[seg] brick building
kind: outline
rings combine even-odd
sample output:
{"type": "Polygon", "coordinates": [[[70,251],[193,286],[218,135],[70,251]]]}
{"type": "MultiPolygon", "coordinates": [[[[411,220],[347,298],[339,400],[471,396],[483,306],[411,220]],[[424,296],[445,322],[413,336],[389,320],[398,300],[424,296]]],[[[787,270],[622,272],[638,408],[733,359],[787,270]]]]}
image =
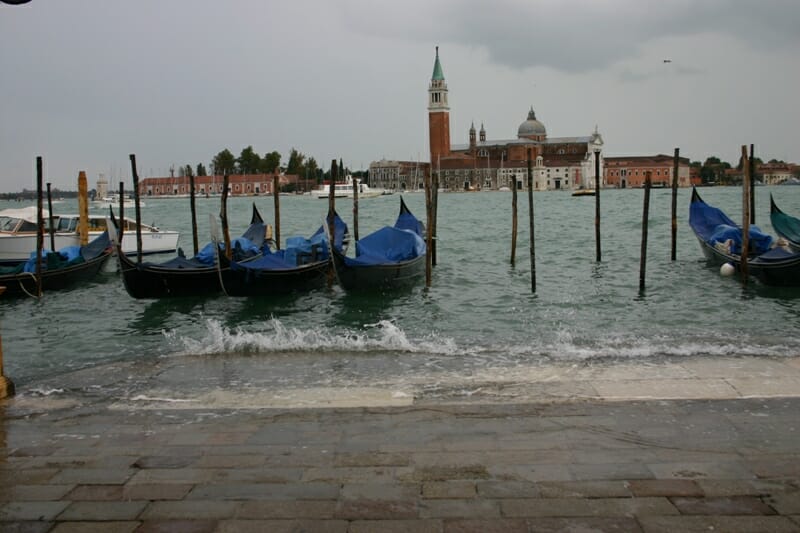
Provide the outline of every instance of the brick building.
{"type": "Polygon", "coordinates": [[[515,178],[519,189],[527,188],[527,164],[529,156],[533,172],[533,187],[537,190],[545,190],[591,188],[595,187],[595,151],[600,159],[600,176],[603,176],[602,138],[597,129],[589,136],[549,138],[543,123],[538,120],[532,107],[518,129],[516,138],[488,139],[483,123],[478,133],[472,125],[468,133],[469,143],[451,145],[450,136],[448,89],[443,73],[437,47],[433,72],[428,91],[430,162],[431,172],[440,172],[440,186],[448,190],[489,190],[510,187],[515,178]]]}
{"type": "MultiPolygon", "coordinates": [[[[653,156],[637,156],[605,157],[605,183],[609,186],[621,188],[630,188],[643,187],[647,170],[651,172],[651,182],[654,187],[671,187],[674,163],[673,156],[660,154],[653,156]]],[[[679,161],[678,172],[678,187],[687,187],[691,185],[689,159],[681,157],[679,161]]]]}
{"type": "Polygon", "coordinates": [[[430,164],[426,162],[412,161],[383,160],[371,162],[369,166],[369,182],[371,187],[395,191],[418,190],[424,189],[424,182],[425,178],[430,172],[430,164]]]}
{"type": "MultiPolygon", "coordinates": [[[[190,196],[190,178],[186,176],[172,177],[152,177],[144,178],[139,184],[139,193],[141,197],[171,197],[190,196]]],[[[247,196],[272,194],[272,187],[275,174],[257,174],[253,175],[229,175],[229,196],[247,196]]],[[[199,176],[194,177],[195,185],[195,194],[199,196],[209,196],[222,195],[223,175],[199,176]]],[[[281,187],[291,184],[297,186],[300,178],[296,175],[278,174],[279,182],[281,187]]]]}

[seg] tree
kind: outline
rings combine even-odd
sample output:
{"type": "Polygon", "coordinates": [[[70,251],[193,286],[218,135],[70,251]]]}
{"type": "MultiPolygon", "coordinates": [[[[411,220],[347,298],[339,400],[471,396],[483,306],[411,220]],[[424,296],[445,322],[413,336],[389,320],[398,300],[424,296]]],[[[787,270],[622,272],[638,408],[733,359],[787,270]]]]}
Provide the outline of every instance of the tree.
{"type": "Polygon", "coordinates": [[[728,179],[724,171],[731,168],[731,164],[721,161],[718,157],[712,156],[707,158],[700,170],[700,174],[701,178],[704,183],[717,182],[724,182],[728,179]]]}
{"type": "MultiPolygon", "coordinates": [[[[756,167],[757,167],[763,164],[763,162],[759,157],[755,157],[752,159],[754,159],[756,167]]],[[[736,168],[738,170],[742,170],[742,158],[740,155],[736,168]]]]}
{"type": "Polygon", "coordinates": [[[236,169],[236,161],[234,155],[227,149],[225,149],[212,158],[212,170],[215,175],[220,175],[233,173],[236,169]]]}
{"type": "Polygon", "coordinates": [[[240,156],[237,161],[240,174],[255,174],[259,172],[261,165],[261,158],[253,149],[251,145],[242,150],[240,156]]]}
{"type": "Polygon", "coordinates": [[[319,177],[321,172],[315,159],[316,158],[310,157],[306,163],[305,168],[304,175],[301,177],[305,180],[304,183],[304,189],[307,190],[313,187],[311,184],[316,184],[320,182],[319,177]]]}
{"type": "Polygon", "coordinates": [[[205,167],[202,163],[198,163],[196,171],[196,175],[199,176],[206,176],[207,172],[205,167]]]}
{"type": "Polygon", "coordinates": [[[184,168],[183,166],[183,174],[188,177],[191,177],[193,174],[193,170],[191,165],[187,164],[184,168]]]}
{"type": "Polygon", "coordinates": [[[264,173],[273,173],[279,168],[281,156],[277,151],[273,151],[264,155],[264,157],[261,161],[261,171],[264,173]]]}
{"type": "Polygon", "coordinates": [[[305,155],[299,152],[294,148],[292,148],[290,153],[289,160],[286,170],[286,174],[294,174],[301,175],[303,174],[304,166],[305,155]]]}

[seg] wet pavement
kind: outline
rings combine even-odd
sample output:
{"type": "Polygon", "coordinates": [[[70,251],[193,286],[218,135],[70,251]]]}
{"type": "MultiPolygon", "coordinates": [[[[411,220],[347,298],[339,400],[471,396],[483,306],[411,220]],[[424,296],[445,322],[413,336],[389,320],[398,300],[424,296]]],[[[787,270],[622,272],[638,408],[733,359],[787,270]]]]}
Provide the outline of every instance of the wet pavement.
{"type": "Polygon", "coordinates": [[[109,398],[102,387],[135,369],[117,366],[91,372],[97,383],[87,385],[87,373],[62,379],[63,390],[45,395],[27,390],[2,405],[0,484],[0,531],[116,531],[225,532],[229,531],[442,532],[529,531],[718,531],[735,532],[800,531],[800,359],[700,358],[659,364],[553,365],[499,382],[490,380],[431,397],[414,391],[355,390],[285,394],[269,391],[237,408],[234,392],[221,390],[179,398],[165,397],[164,368],[138,379],[125,396],[109,398]]]}

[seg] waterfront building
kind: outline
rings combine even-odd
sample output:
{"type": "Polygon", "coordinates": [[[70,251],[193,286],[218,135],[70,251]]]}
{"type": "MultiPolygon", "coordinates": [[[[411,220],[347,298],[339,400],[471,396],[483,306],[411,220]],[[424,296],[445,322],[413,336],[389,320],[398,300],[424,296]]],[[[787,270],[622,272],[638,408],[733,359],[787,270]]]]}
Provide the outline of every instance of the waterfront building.
{"type": "MultiPolygon", "coordinates": [[[[188,196],[190,192],[190,178],[186,176],[170,177],[146,177],[139,184],[139,194],[143,197],[173,197],[188,196]]],[[[273,180],[276,174],[233,175],[229,175],[229,184],[228,195],[233,196],[252,196],[272,194],[273,180]]],[[[194,177],[195,185],[195,194],[199,196],[217,196],[222,194],[223,176],[219,175],[213,176],[198,176],[194,177]]],[[[299,176],[293,175],[278,174],[279,182],[281,187],[291,185],[296,188],[299,181],[299,176]]]]}
{"type": "Polygon", "coordinates": [[[451,144],[450,139],[448,88],[443,72],[437,48],[433,72],[428,92],[430,172],[439,172],[439,186],[449,191],[466,190],[493,190],[512,187],[515,180],[519,189],[527,189],[528,160],[530,156],[533,189],[540,190],[595,188],[595,151],[600,160],[600,176],[603,176],[603,139],[597,129],[590,135],[574,137],[548,137],[544,124],[538,120],[532,107],[518,129],[516,138],[489,139],[483,123],[478,133],[473,123],[468,133],[469,142],[465,144],[451,144]]]}
{"type": "MultiPolygon", "coordinates": [[[[651,184],[655,187],[671,187],[674,163],[674,157],[662,154],[651,156],[631,156],[605,157],[605,183],[609,186],[620,188],[630,188],[643,187],[647,171],[651,172],[651,184]]],[[[687,187],[691,185],[690,172],[690,162],[688,158],[679,157],[678,174],[678,187],[687,187]]]]}
{"type": "Polygon", "coordinates": [[[402,161],[381,159],[380,161],[371,162],[369,166],[369,182],[371,187],[384,189],[399,192],[410,190],[423,190],[425,177],[430,173],[430,164],[426,162],[414,161],[402,161]]]}
{"type": "Polygon", "coordinates": [[[756,174],[765,185],[774,185],[783,183],[791,180],[797,171],[796,165],[781,163],[768,163],[757,166],[756,174]]]}

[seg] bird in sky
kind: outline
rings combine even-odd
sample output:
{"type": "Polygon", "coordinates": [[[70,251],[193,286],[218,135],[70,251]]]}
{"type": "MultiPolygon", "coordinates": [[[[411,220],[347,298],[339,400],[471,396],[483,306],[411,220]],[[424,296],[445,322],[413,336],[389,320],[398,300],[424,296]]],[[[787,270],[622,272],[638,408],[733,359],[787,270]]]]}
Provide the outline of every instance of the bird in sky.
{"type": "Polygon", "coordinates": [[[670,59],[665,59],[664,58],[663,63],[670,63],[673,61],[670,59]]]}

